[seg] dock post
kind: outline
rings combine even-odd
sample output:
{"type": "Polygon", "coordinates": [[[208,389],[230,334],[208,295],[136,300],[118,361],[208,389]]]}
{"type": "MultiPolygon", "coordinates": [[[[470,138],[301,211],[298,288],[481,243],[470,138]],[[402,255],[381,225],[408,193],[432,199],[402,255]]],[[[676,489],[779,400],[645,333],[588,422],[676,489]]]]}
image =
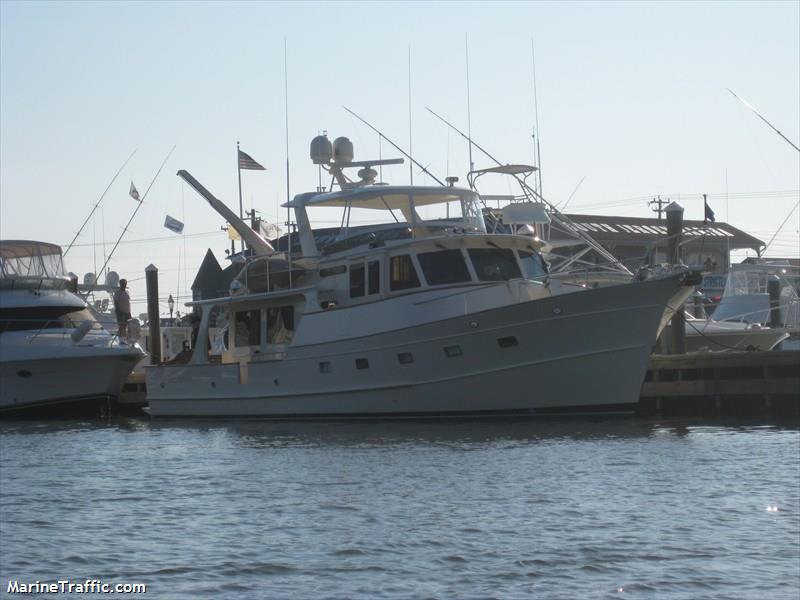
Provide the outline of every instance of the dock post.
{"type": "MultiPolygon", "coordinates": [[[[667,223],[667,259],[672,266],[682,264],[681,257],[681,244],[684,209],[675,201],[665,208],[667,223]]],[[[686,353],[685,336],[686,319],[683,306],[677,307],[672,318],[671,337],[672,337],[672,354],[682,354],[686,353]]]]}
{"type": "Polygon", "coordinates": [[[705,310],[703,304],[703,294],[696,290],[693,296],[693,316],[698,319],[705,319],[706,317],[705,310]]]}
{"type": "Polygon", "coordinates": [[[145,270],[146,285],[147,293],[147,308],[149,327],[150,354],[151,364],[159,364],[161,360],[160,318],[158,292],[158,269],[151,263],[145,270]]]}
{"type": "Polygon", "coordinates": [[[767,280],[767,289],[769,297],[770,309],[770,315],[768,323],[768,327],[777,328],[782,326],[780,311],[780,295],[781,287],[779,278],[774,275],[767,280]]]}

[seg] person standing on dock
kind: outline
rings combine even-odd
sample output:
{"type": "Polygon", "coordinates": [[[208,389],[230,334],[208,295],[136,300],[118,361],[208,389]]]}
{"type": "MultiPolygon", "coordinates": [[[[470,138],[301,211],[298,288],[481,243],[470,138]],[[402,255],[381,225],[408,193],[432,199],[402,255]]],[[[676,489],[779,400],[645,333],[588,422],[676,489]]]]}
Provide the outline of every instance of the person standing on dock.
{"type": "Polygon", "coordinates": [[[113,297],[118,327],[118,335],[121,341],[127,336],[127,324],[131,316],[130,298],[127,289],[127,279],[120,279],[119,284],[119,289],[114,293],[113,297]]]}

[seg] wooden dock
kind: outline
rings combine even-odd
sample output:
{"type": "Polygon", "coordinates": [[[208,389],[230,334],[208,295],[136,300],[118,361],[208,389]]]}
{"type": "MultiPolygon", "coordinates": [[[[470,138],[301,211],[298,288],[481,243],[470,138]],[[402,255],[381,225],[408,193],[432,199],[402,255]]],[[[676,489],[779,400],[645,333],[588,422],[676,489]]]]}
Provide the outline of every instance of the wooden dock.
{"type": "Polygon", "coordinates": [[[679,355],[652,355],[640,396],[639,413],[645,415],[706,416],[753,416],[800,417],[800,351],[765,351],[761,352],[698,352],[679,355]]]}

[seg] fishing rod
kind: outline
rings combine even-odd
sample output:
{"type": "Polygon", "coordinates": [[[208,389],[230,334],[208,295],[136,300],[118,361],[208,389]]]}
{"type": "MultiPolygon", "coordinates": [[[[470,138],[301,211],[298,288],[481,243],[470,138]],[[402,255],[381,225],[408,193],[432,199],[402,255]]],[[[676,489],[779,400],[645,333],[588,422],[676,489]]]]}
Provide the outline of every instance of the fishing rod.
{"type": "Polygon", "coordinates": [[[574,189],[563,205],[560,206],[560,210],[566,210],[566,208],[569,203],[576,193],[582,184],[586,177],[585,175],[579,182],[574,189]]]}
{"type": "Polygon", "coordinates": [[[740,97],[734,92],[729,88],[727,88],[730,93],[746,107],[749,109],[778,134],[782,138],[792,146],[796,150],[800,153],[800,148],[792,142],[782,133],[768,121],[751,105],[746,101],[740,97]]]}
{"type": "MultiPolygon", "coordinates": [[[[549,207],[552,215],[557,222],[569,232],[589,245],[604,258],[614,264],[619,265],[626,273],[633,274],[623,263],[604,248],[595,240],[579,228],[554,205],[543,197],[539,192],[534,189],[523,179],[519,175],[512,173],[511,176],[516,179],[520,186],[526,191],[549,207]]],[[[504,166],[501,162],[451,123],[428,107],[425,107],[428,111],[466,139],[479,150],[499,166],[504,166]]]]}
{"type": "Polygon", "coordinates": [[[800,205],[800,201],[794,205],[794,206],[789,213],[775,233],[765,247],[761,254],[765,253],[773,242],[777,236],[786,224],[791,216],[800,205]]]}
{"type": "Polygon", "coordinates": [[[486,150],[479,145],[466,134],[461,131],[451,123],[430,108],[426,106],[426,109],[436,117],[447,125],[478,149],[486,156],[493,161],[499,166],[503,166],[503,164],[486,150]]]}
{"type": "Polygon", "coordinates": [[[380,131],[357,114],[345,106],[343,108],[362,122],[378,134],[406,157],[415,165],[421,169],[421,171],[425,173],[431,177],[442,186],[445,186],[445,184],[412,157],[380,131]]]}
{"type": "MultiPolygon", "coordinates": [[[[98,274],[103,272],[121,241],[139,210],[144,203],[144,201],[153,185],[154,184],[166,163],[177,146],[174,145],[161,164],[157,172],[139,201],[138,200],[137,205],[123,230],[105,261],[98,274]]],[[[95,281],[87,292],[87,293],[92,291],[97,282],[97,276],[95,276],[95,281]]]]}
{"type": "Polygon", "coordinates": [[[95,204],[88,216],[66,249],[63,253],[65,257],[69,251],[73,246],[75,242],[92,217],[109,190],[121,172],[136,153],[138,151],[135,149],[124,162],[113,177],[101,195],[99,199],[95,204]]]}

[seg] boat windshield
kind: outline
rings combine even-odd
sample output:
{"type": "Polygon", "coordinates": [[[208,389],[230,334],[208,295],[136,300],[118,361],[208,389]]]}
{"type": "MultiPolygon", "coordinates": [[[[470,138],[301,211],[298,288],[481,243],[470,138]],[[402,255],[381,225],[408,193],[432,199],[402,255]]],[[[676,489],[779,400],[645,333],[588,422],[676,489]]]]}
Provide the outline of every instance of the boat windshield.
{"type": "Polygon", "coordinates": [[[0,334],[9,331],[44,330],[56,329],[61,330],[68,330],[78,327],[85,321],[91,321],[93,331],[102,329],[101,325],[88,309],[79,309],[69,306],[33,306],[35,307],[4,308],[0,313],[0,334]]]}

